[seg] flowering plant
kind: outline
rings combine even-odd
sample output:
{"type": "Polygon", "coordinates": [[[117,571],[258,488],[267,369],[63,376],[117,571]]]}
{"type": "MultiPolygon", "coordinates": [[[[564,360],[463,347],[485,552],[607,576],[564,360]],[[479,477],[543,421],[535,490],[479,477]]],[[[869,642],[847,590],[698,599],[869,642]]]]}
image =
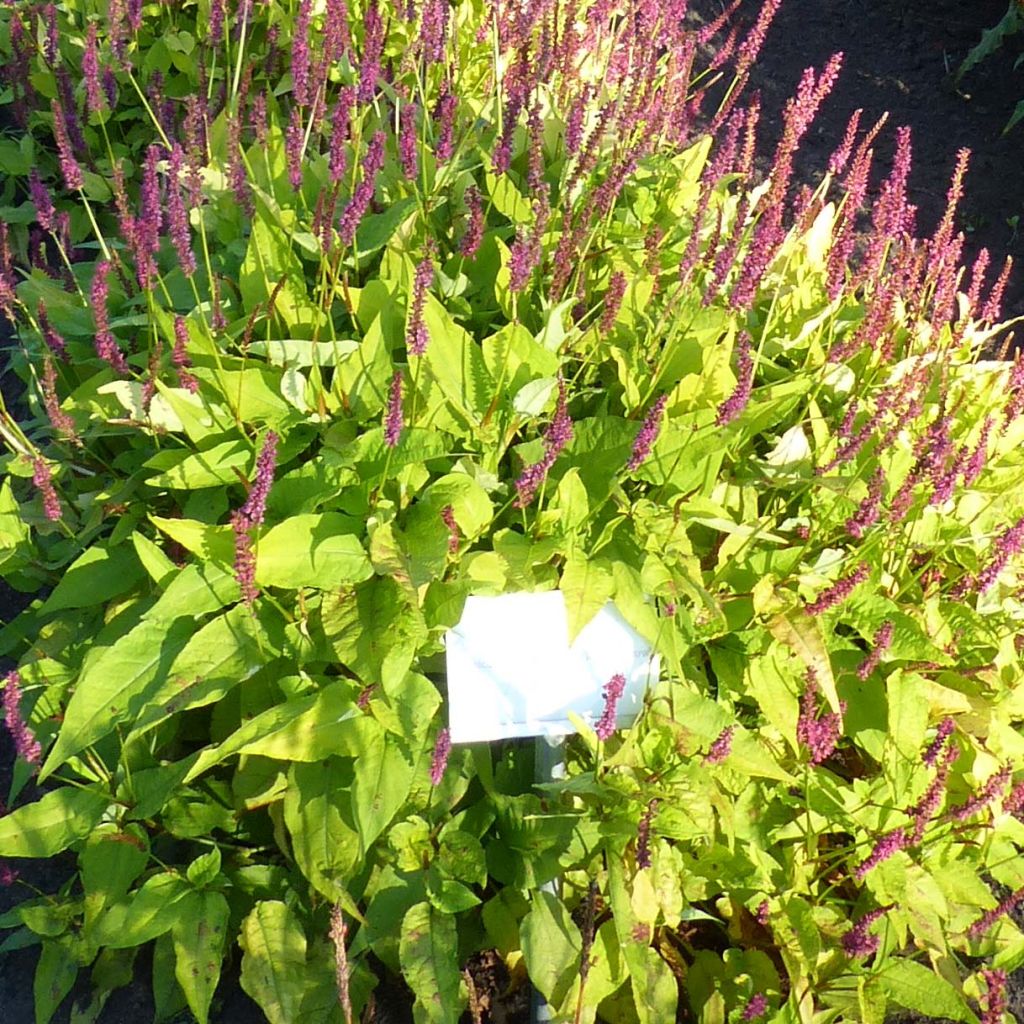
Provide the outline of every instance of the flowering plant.
{"type": "Polygon", "coordinates": [[[741,89],[779,3],[766,3],[753,27],[687,26],[684,3],[407,4],[251,4],[148,5],[125,0],[98,17],[90,4],[2,10],[4,33],[26,69],[13,93],[28,127],[52,135],[60,178],[26,177],[35,229],[4,233],[0,301],[16,327],[30,414],[20,422],[4,410],[0,542],[5,578],[35,598],[0,634],[0,651],[17,662],[4,683],[4,715],[20,751],[11,806],[32,780],[46,790],[0,817],[0,858],[78,854],[78,875],[59,895],[29,896],[0,918],[19,943],[40,942],[36,1019],[49,1020],[83,968],[93,965],[92,1020],[150,942],[159,1017],[187,1008],[208,1021],[225,957],[240,957],[242,986],[271,1022],[352,1020],[372,999],[380,970],[405,977],[421,1022],[483,1013],[476,972],[485,953],[528,975],[558,1020],[664,1022],[687,1004],[702,1021],[881,1021],[891,1005],[964,1021],[999,1020],[1005,974],[1024,960],[1024,937],[1008,914],[1024,896],[1019,554],[1024,542],[1024,366],[978,358],[995,331],[1009,267],[991,274],[986,253],[964,274],[955,218],[969,155],[959,155],[943,221],[921,240],[906,195],[911,139],[903,129],[865,238],[858,226],[882,123],[864,131],[855,113],[818,189],[792,192],[792,158],[840,70],[840,57],[801,79],[764,182],[753,166],[759,105],[741,89]],[[603,717],[568,743],[565,778],[535,789],[528,745],[452,747],[444,722],[443,638],[470,594],[562,588],[573,635],[609,600],[659,653],[663,670],[632,729],[614,731],[623,677],[609,665],[603,717]],[[157,39],[172,55],[188,34],[191,62],[170,59],[191,90],[154,104],[157,39]],[[136,127],[120,141],[110,133],[125,95],[136,127]],[[710,83],[732,81],[717,109],[703,109],[710,83]]]}

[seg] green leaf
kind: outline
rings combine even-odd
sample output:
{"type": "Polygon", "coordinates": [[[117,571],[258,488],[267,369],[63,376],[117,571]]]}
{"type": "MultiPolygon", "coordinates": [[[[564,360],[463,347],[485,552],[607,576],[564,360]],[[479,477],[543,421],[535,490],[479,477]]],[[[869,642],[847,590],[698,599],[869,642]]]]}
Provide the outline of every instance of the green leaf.
{"type": "Polygon", "coordinates": [[[829,656],[819,621],[804,612],[781,613],[768,623],[769,630],[773,636],[792,650],[808,669],[813,669],[822,692],[834,713],[841,714],[840,702],[829,656]]]}
{"type": "Polygon", "coordinates": [[[65,849],[72,843],[86,836],[99,821],[110,803],[109,796],[87,789],[64,787],[46,793],[39,801],[23,806],[0,818],[0,857],[51,857],[65,849]]]}
{"type": "Polygon", "coordinates": [[[458,961],[456,924],[454,917],[439,912],[427,902],[415,904],[406,913],[401,924],[400,957],[402,973],[416,997],[416,1020],[439,1024],[457,1024],[462,1008],[460,994],[460,974],[458,961]]]}
{"type": "Polygon", "coordinates": [[[416,762],[407,745],[394,734],[386,733],[380,742],[367,743],[360,759],[351,794],[353,816],[360,837],[361,856],[366,857],[372,844],[389,824],[408,798],[415,772],[416,762]]]}
{"type": "Polygon", "coordinates": [[[110,548],[98,545],[88,549],[66,569],[41,610],[44,614],[70,608],[92,608],[128,591],[143,576],[144,571],[132,547],[123,544],[110,548]]]}
{"type": "Polygon", "coordinates": [[[294,764],[289,772],[287,792],[284,803],[284,819],[290,835],[295,859],[304,875],[317,890],[334,902],[339,902],[352,912],[354,908],[343,885],[359,861],[359,838],[351,822],[349,792],[353,778],[352,761],[334,757],[311,764],[294,764]]]}
{"type": "Polygon", "coordinates": [[[177,567],[158,545],[138,531],[134,531],[131,538],[137,557],[148,575],[163,590],[179,571],[177,567]]]}
{"type": "Polygon", "coordinates": [[[327,590],[367,580],[374,572],[360,540],[353,532],[358,528],[353,519],[337,512],[293,516],[276,525],[257,540],[256,547],[257,560],[256,579],[260,585],[297,589],[308,585],[327,590]]]}
{"type": "Polygon", "coordinates": [[[177,574],[169,584],[159,601],[143,615],[143,619],[166,623],[185,615],[197,618],[240,600],[240,590],[232,572],[226,568],[207,562],[187,566],[180,570],[174,569],[177,574]]]}
{"type": "Polygon", "coordinates": [[[523,954],[530,979],[556,1013],[563,1012],[574,986],[578,986],[582,942],[579,930],[562,902],[553,893],[539,891],[532,893],[531,908],[520,924],[520,931],[523,954]]]}
{"type": "Polygon", "coordinates": [[[467,331],[455,322],[442,304],[433,295],[428,295],[424,311],[424,319],[430,339],[423,359],[444,395],[464,420],[467,427],[476,427],[494,394],[494,383],[489,374],[479,345],[467,331]]]}
{"type": "Polygon", "coordinates": [[[128,948],[146,943],[169,930],[177,919],[177,903],[194,892],[180,876],[172,872],[163,872],[151,877],[126,899],[111,905],[97,921],[89,936],[97,945],[115,948],[128,948]]]}
{"type": "Polygon", "coordinates": [[[299,921],[285,903],[277,901],[260,901],[242,923],[239,941],[243,954],[241,968],[241,987],[259,1005],[271,1024],[296,1024],[304,992],[307,986],[306,939],[299,921]]]}
{"type": "Polygon", "coordinates": [[[195,633],[177,656],[165,676],[146,691],[144,706],[137,712],[130,737],[137,737],[174,714],[217,702],[233,688],[251,677],[270,660],[272,650],[260,620],[247,606],[239,604],[211,620],[195,633]]]}
{"type": "Polygon", "coordinates": [[[245,439],[231,439],[199,452],[179,449],[159,452],[145,463],[145,468],[161,470],[145,480],[150,487],[172,489],[196,489],[237,483],[239,479],[237,470],[251,465],[253,458],[252,446],[245,439]]]}
{"type": "Polygon", "coordinates": [[[192,893],[179,903],[171,933],[175,957],[175,975],[191,1010],[200,1024],[208,1024],[210,1006],[219,978],[224,950],[229,913],[227,899],[219,892],[208,890],[192,893]]]}
{"type": "Polygon", "coordinates": [[[149,519],[160,530],[183,547],[197,555],[204,561],[213,561],[228,565],[234,564],[234,541],[232,529],[229,525],[216,526],[189,519],[166,518],[150,514],[149,519]]]}
{"type": "Polygon", "coordinates": [[[286,761],[314,762],[333,755],[364,756],[369,748],[381,740],[382,729],[376,720],[356,705],[351,683],[331,683],[323,688],[309,707],[295,716],[288,714],[280,728],[248,740],[237,751],[229,748],[238,745],[229,739],[226,743],[231,753],[254,754],[286,761]]]}
{"type": "Polygon", "coordinates": [[[356,248],[359,257],[367,255],[383,247],[406,218],[418,205],[416,197],[408,196],[393,202],[383,213],[366,216],[358,227],[356,235],[356,248]]]}
{"type": "Polygon", "coordinates": [[[323,314],[308,295],[302,261],[290,246],[288,236],[283,228],[269,220],[265,207],[261,206],[253,220],[246,255],[240,270],[239,285],[246,314],[251,314],[261,307],[265,308],[273,292],[277,289],[274,308],[287,327],[289,334],[297,337],[311,336],[314,326],[323,322],[323,314]]]}
{"type": "Polygon", "coordinates": [[[485,172],[485,181],[495,209],[517,225],[531,222],[533,218],[532,208],[529,201],[516,187],[507,174],[496,176],[490,172],[485,172]]]}
{"type": "Polygon", "coordinates": [[[571,645],[581,631],[610,599],[615,591],[615,580],[611,571],[602,562],[589,560],[581,552],[573,552],[567,558],[563,570],[560,588],[564,596],[568,626],[568,640],[571,645]]]}
{"type": "Polygon", "coordinates": [[[80,876],[85,895],[86,922],[93,920],[106,905],[123,898],[132,883],[144,869],[149,859],[149,846],[145,831],[138,825],[129,825],[123,831],[111,823],[92,832],[79,855],[80,876]]]}
{"type": "Polygon", "coordinates": [[[35,1024],[47,1024],[74,985],[78,972],[78,965],[72,953],[69,940],[43,940],[42,950],[36,969],[33,989],[35,1009],[35,1024]]]}
{"type": "Polygon", "coordinates": [[[628,968],[639,1024],[659,1024],[663,1021],[675,1019],[678,992],[675,981],[665,961],[648,945],[636,941],[634,930],[637,923],[626,885],[622,855],[616,852],[608,857],[609,879],[609,898],[619,944],[628,968]]]}
{"type": "Polygon", "coordinates": [[[940,975],[919,963],[908,959],[889,960],[877,976],[878,982],[886,994],[895,1002],[906,1009],[915,1010],[930,1017],[943,1017],[953,1020],[977,1024],[977,1018],[968,1006],[963,995],[940,975]]]}
{"type": "Polygon", "coordinates": [[[273,365],[282,366],[310,367],[315,365],[332,367],[339,365],[346,357],[359,350],[359,343],[350,339],[339,339],[331,341],[315,341],[300,339],[253,340],[249,346],[249,353],[265,356],[273,365]]]}

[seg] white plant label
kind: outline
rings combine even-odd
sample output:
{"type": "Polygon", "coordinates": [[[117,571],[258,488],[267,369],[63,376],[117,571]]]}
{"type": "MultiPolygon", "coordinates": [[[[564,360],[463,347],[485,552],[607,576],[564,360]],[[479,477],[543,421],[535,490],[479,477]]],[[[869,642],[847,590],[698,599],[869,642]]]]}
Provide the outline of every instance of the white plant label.
{"type": "Polygon", "coordinates": [[[573,711],[591,726],[599,720],[605,705],[603,689],[613,675],[620,672],[626,679],[626,688],[617,705],[616,724],[620,728],[630,725],[639,712],[648,683],[658,678],[659,659],[650,646],[624,619],[611,601],[603,607],[569,645],[567,616],[562,592],[556,591],[468,597],[460,623],[445,635],[451,740],[455,743],[480,742],[512,737],[559,736],[576,732],[567,715],[573,711]]]}

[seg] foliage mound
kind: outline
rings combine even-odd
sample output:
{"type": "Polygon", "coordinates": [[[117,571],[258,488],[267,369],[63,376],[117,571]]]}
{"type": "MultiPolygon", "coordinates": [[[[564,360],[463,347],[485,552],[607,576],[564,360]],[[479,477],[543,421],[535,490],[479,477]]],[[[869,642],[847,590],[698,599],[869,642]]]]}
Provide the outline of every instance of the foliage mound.
{"type": "Polygon", "coordinates": [[[865,211],[874,149],[890,139],[853,118],[817,190],[790,188],[792,159],[842,61],[804,75],[763,182],[753,166],[759,104],[741,91],[778,2],[750,26],[687,26],[684,2],[362,4],[269,2],[93,5],[0,8],[11,108],[25,135],[1,150],[8,170],[0,301],[16,327],[28,416],[3,415],[0,553],[5,579],[35,598],[0,634],[0,652],[17,661],[2,693],[20,756],[0,844],[9,877],[20,859],[74,851],[79,869],[58,894],[32,894],[1,919],[9,949],[38,942],[37,1020],[46,1021],[88,967],[95,994],[75,1020],[92,1020],[150,942],[157,1015],[209,1017],[224,958],[240,958],[241,983],[273,1024],[354,1020],[385,970],[409,982],[417,1020],[441,1024],[481,1010],[472,967],[489,950],[539,989],[558,1021],[881,1021],[893,1006],[965,1021],[1001,1021],[1005,972],[1024,963],[1024,937],[1007,913],[1024,897],[1020,552],[1024,542],[1024,366],[979,358],[996,329],[1006,273],[989,273],[987,252],[964,274],[954,222],[968,157],[959,154],[946,214],[930,238],[917,239],[907,197],[910,132],[897,129],[893,167],[865,211]],[[662,672],[630,730],[585,723],[567,745],[565,778],[535,790],[531,743],[449,748],[442,643],[469,595],[560,588],[577,632],[609,599],[660,654],[662,672]]]}

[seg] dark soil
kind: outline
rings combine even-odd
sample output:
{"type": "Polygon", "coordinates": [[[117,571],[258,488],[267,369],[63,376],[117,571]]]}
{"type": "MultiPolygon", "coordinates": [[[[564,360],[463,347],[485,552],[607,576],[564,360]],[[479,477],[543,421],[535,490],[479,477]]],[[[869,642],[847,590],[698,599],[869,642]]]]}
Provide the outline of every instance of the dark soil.
{"type": "MultiPolygon", "coordinates": [[[[1024,315],[1024,122],[1008,135],[1001,133],[1018,100],[1024,98],[1024,68],[1014,71],[1013,60],[1024,48],[1024,35],[955,84],[952,74],[985,28],[995,24],[1006,10],[1006,0],[784,0],[750,85],[761,91],[765,114],[763,144],[769,154],[780,120],[781,111],[806,66],[821,67],[836,50],[846,53],[843,74],[803,144],[798,169],[803,180],[814,184],[843,133],[850,113],[860,106],[869,125],[884,111],[890,112],[890,128],[907,123],[913,130],[915,160],[910,197],[919,207],[918,230],[927,234],[940,218],[957,149],[968,146],[974,154],[958,225],[968,236],[968,256],[987,246],[997,266],[1008,252],[1019,260],[1019,270],[1011,277],[1004,308],[1007,316],[1024,315]]],[[[29,1024],[33,1020],[32,985],[37,948],[0,955],[0,1019],[6,1024],[29,1024]]],[[[153,1004],[149,989],[150,963],[140,954],[133,984],[114,993],[99,1017],[100,1024],[124,1024],[152,1020],[153,1004]]],[[[71,862],[60,857],[51,862],[20,862],[18,882],[0,892],[0,914],[34,891],[53,892],[70,876],[71,862]]],[[[215,1024],[256,1024],[262,1015],[237,984],[237,960],[222,980],[212,1018],[215,1024]]],[[[401,1024],[412,1020],[405,986],[392,984],[379,987],[373,1019],[381,1024],[401,1024]]],[[[496,998],[483,1019],[520,1024],[527,1019],[521,996],[511,1006],[496,998]]],[[[1011,977],[1008,1009],[1024,1023],[1024,970],[1011,977]]],[[[13,750],[5,735],[0,735],[0,796],[9,790],[13,750]]],[[[8,622],[25,600],[0,581],[0,620],[8,622]]],[[[717,15],[723,5],[717,0],[690,0],[697,16],[717,15]]],[[[495,969],[475,971],[479,987],[495,997],[495,969]]],[[[878,145],[878,175],[887,172],[892,143],[878,145]]],[[[762,0],[742,0],[739,16],[752,19],[762,0]]],[[[69,1021],[71,996],[54,1019],[69,1021]]],[[[4,386],[8,404],[18,396],[4,386]]],[[[907,1024],[926,1018],[900,1017],[907,1024]]]]}

